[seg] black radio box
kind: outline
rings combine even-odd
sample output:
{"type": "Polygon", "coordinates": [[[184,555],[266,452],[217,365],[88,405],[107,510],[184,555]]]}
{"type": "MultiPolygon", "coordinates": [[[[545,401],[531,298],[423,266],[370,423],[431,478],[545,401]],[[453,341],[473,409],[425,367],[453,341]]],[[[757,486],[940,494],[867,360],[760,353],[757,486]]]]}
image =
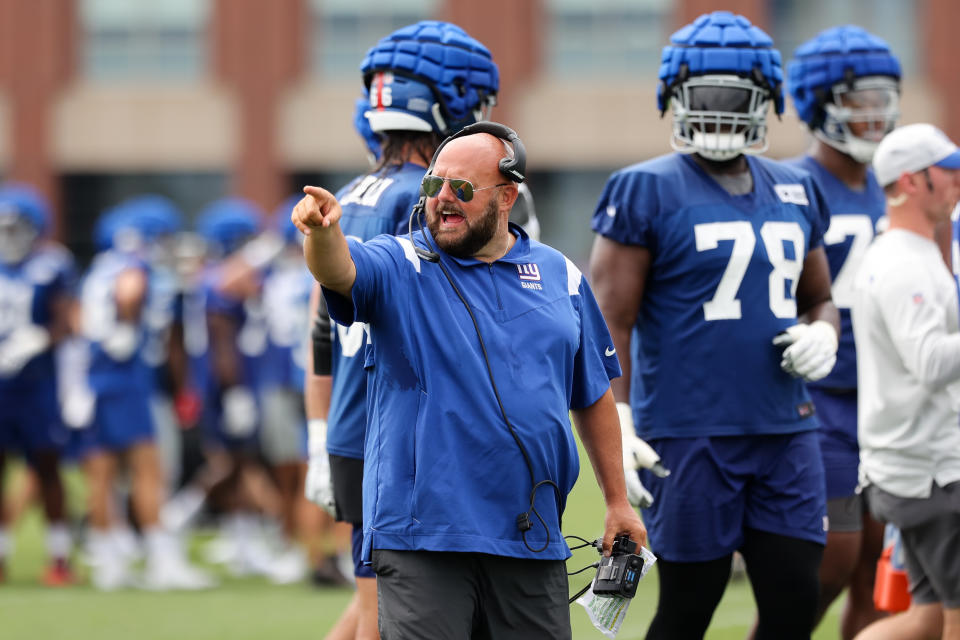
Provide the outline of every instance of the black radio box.
{"type": "Polygon", "coordinates": [[[627,598],[634,597],[645,561],[642,556],[633,553],[636,549],[636,543],[625,537],[619,537],[614,540],[611,556],[601,558],[592,589],[595,595],[617,595],[627,598]]]}

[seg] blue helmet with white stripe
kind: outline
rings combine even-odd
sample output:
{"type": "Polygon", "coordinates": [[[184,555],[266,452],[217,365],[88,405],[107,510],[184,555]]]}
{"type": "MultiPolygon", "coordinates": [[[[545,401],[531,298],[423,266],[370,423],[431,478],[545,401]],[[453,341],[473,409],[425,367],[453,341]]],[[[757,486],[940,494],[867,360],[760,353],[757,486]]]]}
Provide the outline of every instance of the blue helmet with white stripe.
{"type": "Polygon", "coordinates": [[[717,11],[700,17],[673,34],[662,53],[657,100],[661,115],[671,108],[673,115],[673,133],[671,144],[678,152],[695,153],[712,160],[729,160],[743,153],[761,153],[766,150],[767,112],[771,101],[778,116],[783,110],[781,55],[768,35],[744,17],[725,11],[717,11]]]}
{"type": "Polygon", "coordinates": [[[805,122],[817,138],[862,163],[869,163],[881,139],[895,127],[899,116],[900,64],[885,41],[858,26],[844,25],[824,30],[795,50],[793,59],[788,66],[788,87],[799,118],[805,122]]]}
{"type": "Polygon", "coordinates": [[[44,197],[33,188],[25,184],[8,183],[0,187],[0,262],[7,264],[16,264],[22,261],[30,252],[36,241],[48,228],[51,215],[49,205],[44,197]]]}
{"type": "Polygon", "coordinates": [[[371,108],[366,114],[372,130],[377,133],[395,130],[433,132],[445,136],[455,133],[467,125],[485,119],[489,110],[495,103],[499,85],[499,71],[488,49],[455,24],[438,21],[422,21],[397,30],[381,40],[369,50],[360,65],[371,108]]]}

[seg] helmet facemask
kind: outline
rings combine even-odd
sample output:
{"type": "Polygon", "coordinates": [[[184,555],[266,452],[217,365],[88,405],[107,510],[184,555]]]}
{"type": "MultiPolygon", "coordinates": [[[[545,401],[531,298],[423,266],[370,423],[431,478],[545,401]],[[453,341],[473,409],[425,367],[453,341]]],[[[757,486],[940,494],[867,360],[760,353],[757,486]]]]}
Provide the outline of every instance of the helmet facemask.
{"type": "Polygon", "coordinates": [[[678,84],[673,90],[670,101],[673,113],[673,133],[671,144],[676,151],[683,153],[696,153],[709,160],[726,161],[745,153],[754,154],[762,153],[767,149],[766,132],[766,120],[771,92],[750,79],[734,75],[704,75],[692,77],[678,84]]]}
{"type": "Polygon", "coordinates": [[[11,265],[18,264],[24,260],[32,249],[39,235],[38,231],[28,218],[19,214],[15,211],[0,211],[0,263],[11,265]]]}
{"type": "Polygon", "coordinates": [[[872,160],[875,150],[884,136],[895,128],[899,115],[899,84],[895,78],[884,76],[867,76],[834,85],[830,91],[831,99],[823,105],[824,119],[820,127],[814,129],[814,135],[823,142],[861,163],[868,163],[872,160]]]}

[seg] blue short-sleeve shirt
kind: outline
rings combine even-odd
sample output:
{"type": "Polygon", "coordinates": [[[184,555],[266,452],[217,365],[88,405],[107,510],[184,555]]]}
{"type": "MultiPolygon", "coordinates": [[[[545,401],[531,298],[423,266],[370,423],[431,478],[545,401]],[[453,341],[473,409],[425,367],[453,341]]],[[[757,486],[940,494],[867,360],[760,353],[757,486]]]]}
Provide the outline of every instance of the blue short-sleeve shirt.
{"type": "MultiPolygon", "coordinates": [[[[419,259],[408,236],[379,236],[365,243],[348,240],[358,274],[349,299],[324,290],[332,317],[339,323],[368,322],[372,344],[367,354],[368,383],[364,489],[364,558],[368,560],[372,549],[461,551],[546,559],[563,559],[570,555],[558,526],[561,508],[549,486],[538,491],[535,505],[549,527],[550,542],[541,554],[526,548],[515,519],[529,508],[530,474],[499,409],[473,320],[438,265],[419,259]]],[[[507,255],[492,264],[442,255],[441,259],[474,314],[505,412],[529,455],[535,480],[553,479],[565,500],[580,469],[568,411],[594,404],[621,372],[610,336],[588,284],[574,264],[554,249],[529,239],[519,226],[510,225],[517,241],[507,255]]],[[[546,541],[546,530],[537,523],[526,535],[531,548],[540,548],[546,541]]]]}

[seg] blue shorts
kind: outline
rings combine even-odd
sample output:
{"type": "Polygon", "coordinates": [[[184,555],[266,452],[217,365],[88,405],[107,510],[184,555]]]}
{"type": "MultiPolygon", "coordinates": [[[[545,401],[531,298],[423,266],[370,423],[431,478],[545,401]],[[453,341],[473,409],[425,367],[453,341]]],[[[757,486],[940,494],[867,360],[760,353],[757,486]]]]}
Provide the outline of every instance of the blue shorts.
{"type": "Polygon", "coordinates": [[[653,551],[665,560],[676,562],[703,562],[720,558],[742,547],[746,528],[812,541],[825,544],[826,503],[823,467],[816,430],[796,434],[655,439],[650,442],[672,474],[666,478],[657,478],[648,471],[640,471],[641,480],[654,497],[654,504],[643,512],[653,551]]]}
{"type": "Polygon", "coordinates": [[[55,383],[52,379],[16,389],[7,389],[0,393],[0,450],[18,450],[25,454],[44,451],[61,451],[68,443],[69,435],[59,413],[59,405],[56,394],[55,383]]]}
{"type": "Polygon", "coordinates": [[[370,565],[363,563],[362,558],[363,537],[362,524],[354,524],[352,528],[351,543],[355,575],[356,578],[375,578],[376,574],[370,565]]]}
{"type": "Polygon", "coordinates": [[[142,441],[152,441],[156,435],[151,411],[149,394],[132,393],[100,394],[96,400],[94,418],[91,425],[80,433],[77,449],[79,457],[84,457],[96,451],[123,451],[142,441]]]}
{"type": "Polygon", "coordinates": [[[857,437],[857,394],[855,390],[845,393],[830,393],[818,388],[809,388],[809,394],[815,406],[821,425],[819,432],[821,448],[826,476],[827,499],[846,498],[854,495],[858,482],[859,451],[857,437]]]}

